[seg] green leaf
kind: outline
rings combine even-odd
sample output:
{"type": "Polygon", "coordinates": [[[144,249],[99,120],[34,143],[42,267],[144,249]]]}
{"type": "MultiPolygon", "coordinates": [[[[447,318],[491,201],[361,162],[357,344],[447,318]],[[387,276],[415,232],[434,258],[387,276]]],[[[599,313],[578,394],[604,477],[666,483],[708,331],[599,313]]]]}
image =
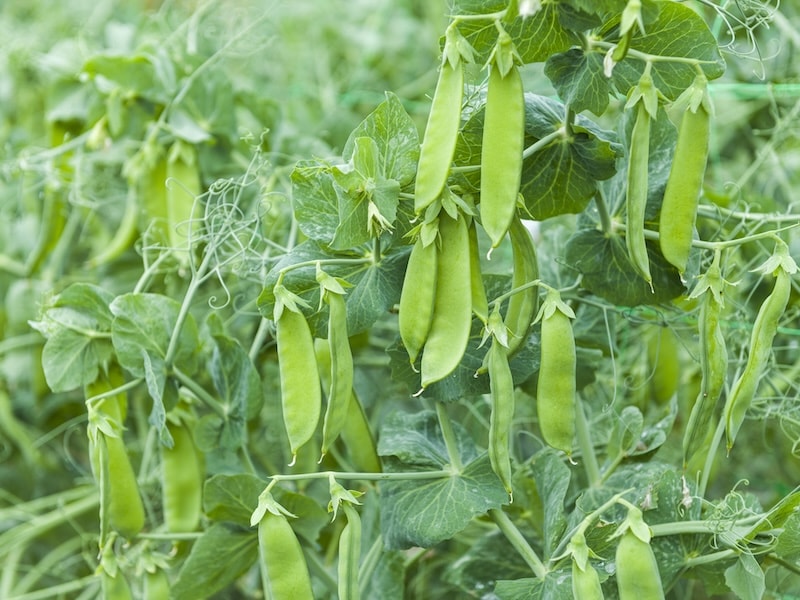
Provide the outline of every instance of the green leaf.
{"type": "MultiPolygon", "coordinates": [[[[467,433],[458,425],[454,424],[459,453],[464,469],[445,478],[417,480],[389,480],[381,483],[381,529],[387,548],[404,549],[414,546],[429,547],[452,537],[467,526],[473,518],[507,502],[507,493],[492,470],[486,453],[479,456],[467,433]]],[[[435,413],[430,410],[411,415],[395,413],[384,423],[377,451],[385,460],[388,472],[422,471],[448,468],[449,459],[435,413]]]]}
{"type": "Polygon", "coordinates": [[[543,506],[544,518],[543,536],[544,540],[545,559],[549,558],[560,542],[566,528],[565,505],[566,494],[570,483],[570,470],[564,463],[562,458],[555,452],[548,449],[537,454],[531,464],[532,474],[543,506]]]}
{"type": "MultiPolygon", "coordinates": [[[[145,377],[145,364],[144,353],[150,355],[151,364],[155,366],[160,358],[162,366],[166,358],[167,350],[176,325],[181,306],[177,301],[159,294],[145,293],[128,293],[114,299],[109,308],[115,317],[112,326],[112,340],[120,365],[138,377],[145,377]]],[[[179,334],[177,348],[174,358],[173,364],[186,374],[191,375],[197,371],[199,342],[198,331],[193,317],[188,315],[179,334]]]]}
{"type": "Polygon", "coordinates": [[[488,592],[492,591],[497,580],[509,580],[520,579],[530,575],[530,568],[521,557],[519,553],[510,549],[508,539],[497,530],[481,537],[476,543],[471,544],[467,550],[448,566],[445,572],[444,579],[464,592],[464,597],[477,598],[487,596],[488,592]]]}
{"type": "Polygon", "coordinates": [[[603,55],[596,52],[585,53],[581,48],[574,48],[562,53],[552,55],[547,59],[544,72],[553,84],[561,100],[566,103],[577,112],[588,110],[599,116],[605,112],[609,104],[609,96],[612,90],[609,79],[605,76],[603,64],[603,55]]]}
{"type": "Polygon", "coordinates": [[[103,91],[110,92],[115,85],[126,95],[139,96],[165,105],[173,95],[176,84],[174,77],[174,72],[171,68],[163,69],[164,65],[171,65],[172,61],[164,53],[159,58],[158,53],[152,54],[113,55],[109,54],[97,54],[91,57],[84,63],[83,72],[95,79],[99,88],[103,91]]]}
{"type": "Polygon", "coordinates": [[[299,161],[291,173],[292,187],[292,197],[295,214],[300,229],[308,238],[327,244],[333,240],[339,220],[339,196],[335,185],[331,166],[317,161],[299,161]]]}
{"type": "Polygon", "coordinates": [[[397,180],[402,188],[413,181],[419,156],[419,140],[416,126],[395,94],[387,92],[385,100],[353,130],[344,146],[343,157],[346,162],[351,162],[356,151],[356,140],[363,137],[372,139],[378,154],[377,173],[387,179],[397,180]]]}
{"type": "Polygon", "coordinates": [[[786,521],[783,526],[783,530],[778,536],[775,548],[775,554],[786,561],[794,563],[800,558],[800,512],[794,512],[786,521]]]}
{"type": "Polygon", "coordinates": [[[171,589],[170,597],[174,600],[195,600],[199,598],[206,598],[225,588],[248,570],[258,557],[258,539],[255,530],[248,530],[225,523],[214,523],[196,540],[171,589]]]}
{"type": "Polygon", "coordinates": [[[575,233],[569,240],[566,247],[566,261],[583,275],[581,282],[582,287],[614,304],[622,306],[654,305],[669,301],[681,295],[685,290],[677,271],[672,265],[668,264],[658,250],[648,241],[647,246],[654,292],[652,292],[644,279],[639,276],[630,262],[625,241],[615,234],[608,236],[596,229],[583,229],[575,233]]]}
{"type": "Polygon", "coordinates": [[[161,359],[145,352],[142,355],[145,380],[153,405],[148,420],[158,433],[160,441],[168,448],[172,448],[173,442],[171,435],[166,426],[166,409],[164,405],[164,395],[167,379],[166,367],[161,359]]]}
{"type": "Polygon", "coordinates": [[[765,587],[765,576],[758,562],[751,553],[742,553],[734,564],[725,570],[725,580],[727,585],[736,595],[740,600],[760,600],[764,597],[765,587]]]}
{"type": "Polygon", "coordinates": [[[246,421],[255,417],[259,412],[263,403],[263,395],[260,378],[256,369],[246,352],[236,340],[225,336],[217,335],[213,337],[215,345],[208,363],[208,368],[215,388],[218,392],[222,407],[227,417],[234,421],[238,421],[238,426],[244,427],[246,421]]]}
{"type": "MultiPolygon", "coordinates": [[[[683,4],[665,0],[653,3],[660,9],[657,19],[646,26],[646,34],[642,35],[637,29],[630,42],[631,49],[648,54],[698,60],[708,80],[720,77],[725,69],[725,63],[715,39],[702,17],[689,7],[683,4]]],[[[652,63],[652,75],[655,86],[668,100],[674,100],[694,82],[696,72],[693,64],[660,59],[652,63]]],[[[644,68],[644,61],[629,56],[614,67],[612,78],[615,88],[625,94],[638,83],[644,68]]]]}
{"type": "Polygon", "coordinates": [[[205,482],[203,496],[203,505],[204,513],[211,519],[218,521],[229,521],[245,527],[249,527],[251,514],[258,503],[258,497],[266,486],[266,482],[256,476],[244,473],[234,475],[218,474],[213,476],[205,482]]]}
{"type": "Polygon", "coordinates": [[[494,591],[496,597],[500,600],[573,600],[571,581],[571,570],[565,568],[554,571],[550,571],[543,580],[526,578],[512,581],[498,581],[494,591]]]}

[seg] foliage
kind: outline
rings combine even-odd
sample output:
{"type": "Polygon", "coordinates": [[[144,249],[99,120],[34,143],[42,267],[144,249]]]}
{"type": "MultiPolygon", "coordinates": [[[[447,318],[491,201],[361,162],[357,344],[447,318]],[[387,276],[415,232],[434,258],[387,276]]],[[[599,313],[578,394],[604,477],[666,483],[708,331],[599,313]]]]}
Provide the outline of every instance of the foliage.
{"type": "Polygon", "coordinates": [[[9,49],[0,59],[0,290],[0,490],[0,598],[107,597],[128,586],[134,597],[253,598],[277,589],[311,590],[315,597],[571,599],[573,574],[596,572],[606,598],[617,598],[618,543],[651,549],[666,598],[791,597],[800,593],[798,357],[797,230],[797,66],[787,58],[798,41],[796,8],[755,2],[451,0],[447,6],[425,1],[323,3],[125,3],[11,4],[0,9],[0,29],[9,49]],[[701,188],[685,207],[694,216],[686,264],[662,252],[663,201],[677,153],[688,146],[679,125],[685,112],[710,117],[711,139],[701,188]],[[523,140],[511,225],[488,213],[486,153],[508,150],[485,134],[504,112],[487,110],[492,83],[516,72],[522,77],[524,122],[507,130],[523,140]],[[428,112],[442,63],[465,77],[457,135],[434,153],[447,179],[422,209],[414,204],[422,145],[438,142],[428,112]],[[410,359],[397,324],[401,295],[416,288],[408,257],[417,243],[434,257],[462,257],[456,264],[430,262],[431,304],[420,358],[410,359]],[[144,524],[117,525],[129,511],[118,478],[131,471],[126,498],[144,509],[144,524]],[[278,581],[283,547],[305,581],[278,581]],[[631,142],[646,117],[647,153],[631,142]],[[511,235],[492,240],[481,225],[488,220],[511,235]],[[644,182],[642,204],[634,208],[630,182],[644,182]],[[534,236],[532,245],[519,242],[518,218],[534,236]],[[467,302],[474,313],[461,323],[454,314],[467,302]],[[442,282],[455,280],[460,292],[448,298],[442,282]],[[450,372],[432,377],[430,368],[453,362],[450,372]],[[558,334],[541,328],[556,314],[558,334]],[[157,597],[157,580],[171,589],[157,597]],[[292,335],[277,334],[291,320],[292,335]]]}

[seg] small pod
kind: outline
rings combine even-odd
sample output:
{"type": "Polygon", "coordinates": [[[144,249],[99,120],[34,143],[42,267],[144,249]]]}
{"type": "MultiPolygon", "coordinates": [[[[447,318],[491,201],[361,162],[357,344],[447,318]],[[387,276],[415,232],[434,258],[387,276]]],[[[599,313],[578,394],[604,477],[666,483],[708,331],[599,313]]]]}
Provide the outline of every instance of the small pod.
{"type": "Polygon", "coordinates": [[[598,573],[588,562],[585,569],[581,569],[576,560],[572,559],[572,584],[573,598],[579,600],[603,600],[604,596],[601,585],[598,573]]]}
{"type": "Polygon", "coordinates": [[[167,180],[167,232],[170,248],[183,251],[176,254],[181,263],[188,264],[188,254],[184,252],[194,240],[196,225],[193,221],[193,214],[196,197],[200,195],[200,179],[197,152],[194,146],[185,142],[178,140],[171,147],[168,153],[166,172],[167,180]]]}
{"type": "Polygon", "coordinates": [[[481,222],[495,248],[501,243],[509,228],[515,214],[520,187],[523,158],[525,125],[525,106],[522,80],[516,65],[512,65],[504,77],[499,66],[492,64],[490,71],[486,103],[481,155],[480,210],[481,222]]]}
{"type": "Polygon", "coordinates": [[[267,512],[258,524],[258,538],[261,563],[260,562],[265,598],[271,600],[313,600],[311,581],[302,548],[293,530],[286,517],[267,512]]]}
{"type": "Polygon", "coordinates": [[[561,300],[557,291],[551,290],[542,307],[541,340],[540,344],[541,356],[536,396],[537,412],[542,435],[547,444],[570,455],[575,432],[576,390],[576,349],[570,317],[565,311],[572,312],[561,300]]]}
{"type": "Polygon", "coordinates": [[[658,567],[651,545],[636,536],[632,530],[628,529],[620,538],[616,551],[616,576],[619,595],[620,600],[664,600],[664,592],[658,567]]]}
{"type": "Polygon", "coordinates": [[[354,372],[353,367],[353,359],[348,335],[346,307],[344,296],[328,290],[325,294],[329,306],[328,339],[330,362],[330,382],[327,405],[323,423],[323,436],[321,452],[325,455],[344,427],[347,416],[352,394],[354,372]]]}
{"type": "Polygon", "coordinates": [[[438,255],[435,243],[424,246],[421,238],[418,238],[413,247],[409,258],[400,299],[398,321],[400,335],[413,366],[427,339],[432,324],[437,280],[437,263],[438,255]]]}
{"type": "Polygon", "coordinates": [[[102,600],[133,600],[133,595],[130,586],[126,578],[122,572],[118,570],[113,577],[103,569],[101,577],[102,600]]]}
{"type": "Polygon", "coordinates": [[[338,574],[338,588],[339,600],[356,600],[360,599],[359,584],[359,566],[361,551],[361,522],[359,514],[355,508],[345,503],[343,508],[347,517],[347,523],[342,531],[339,541],[339,556],[337,568],[338,574]]]}
{"type": "Polygon", "coordinates": [[[449,60],[444,60],[441,67],[420,151],[415,186],[415,211],[419,214],[434,202],[444,189],[455,151],[460,123],[463,92],[463,68],[460,62],[454,67],[449,60]]]}
{"type": "Polygon", "coordinates": [[[473,219],[469,226],[470,256],[471,292],[472,300],[472,309],[476,316],[485,324],[488,320],[489,314],[488,301],[483,281],[480,263],[480,253],[479,249],[476,224],[473,219]]]}
{"type": "Polygon", "coordinates": [[[507,493],[511,496],[512,492],[512,481],[510,455],[510,439],[515,407],[514,385],[508,359],[507,349],[494,336],[487,357],[487,364],[490,381],[490,392],[492,404],[490,420],[489,445],[488,450],[491,466],[500,479],[507,493]]]}
{"type": "Polygon", "coordinates": [[[123,537],[130,539],[136,536],[144,526],[145,520],[145,512],[136,476],[122,438],[108,436],[98,431],[98,443],[100,459],[103,504],[107,503],[108,524],[123,537]]]}
{"type": "Polygon", "coordinates": [[[652,288],[652,280],[644,233],[645,210],[647,205],[650,128],[651,117],[648,112],[644,101],[638,101],[636,119],[632,130],[628,163],[626,203],[626,242],[630,259],[636,270],[652,288]]]}
{"type": "MultiPolygon", "coordinates": [[[[510,297],[504,321],[509,332],[508,347],[508,354],[512,355],[523,345],[527,338],[533,321],[539,308],[538,287],[531,286],[510,297]]],[[[519,218],[515,216],[510,227],[509,232],[513,256],[512,290],[531,283],[539,279],[538,261],[532,236],[519,218]]]]}
{"type": "Polygon", "coordinates": [[[168,423],[167,426],[173,440],[173,448],[161,447],[162,469],[162,489],[164,521],[168,532],[185,533],[194,531],[199,523],[202,511],[202,492],[204,479],[203,466],[190,429],[183,423],[177,424],[168,423]]]}
{"type": "Polygon", "coordinates": [[[677,268],[682,275],[687,266],[698,202],[707,160],[709,141],[710,117],[704,106],[700,104],[695,111],[688,109],[683,115],[679,130],[675,152],[664,194],[661,209],[659,225],[659,237],[661,251],[667,261],[677,268]]]}
{"type": "Polygon", "coordinates": [[[423,388],[448,376],[458,367],[466,350],[472,323],[472,302],[468,229],[465,219],[460,213],[455,220],[442,211],[439,222],[440,245],[437,263],[437,281],[433,315],[430,332],[424,347],[421,366],[421,380],[423,388]]]}
{"type": "Polygon", "coordinates": [[[276,334],[284,425],[289,439],[293,463],[299,449],[313,437],[320,418],[322,401],[319,374],[315,356],[313,338],[308,324],[303,314],[285,307],[276,322],[276,334]]]}

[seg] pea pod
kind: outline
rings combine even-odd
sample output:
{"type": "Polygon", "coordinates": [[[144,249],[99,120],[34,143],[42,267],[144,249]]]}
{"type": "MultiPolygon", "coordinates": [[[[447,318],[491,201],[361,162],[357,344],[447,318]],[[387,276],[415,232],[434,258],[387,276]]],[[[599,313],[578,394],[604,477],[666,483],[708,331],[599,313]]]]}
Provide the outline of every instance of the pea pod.
{"type": "Polygon", "coordinates": [[[636,270],[652,288],[652,277],[650,271],[649,260],[645,243],[644,224],[648,192],[648,172],[649,158],[650,124],[651,118],[644,100],[637,103],[636,119],[632,130],[628,162],[626,204],[626,242],[630,259],[636,270]]]}
{"type": "Polygon", "coordinates": [[[167,427],[173,439],[173,448],[161,447],[162,469],[162,491],[164,522],[169,533],[185,533],[194,531],[199,523],[202,510],[202,489],[204,477],[202,464],[189,427],[183,422],[178,424],[168,423],[167,427]]]}
{"type": "Polygon", "coordinates": [[[359,566],[361,551],[361,521],[357,510],[347,502],[342,505],[347,518],[347,523],[342,531],[339,541],[338,578],[338,594],[339,600],[356,600],[360,599],[359,586],[359,566]]]}
{"type": "Polygon", "coordinates": [[[330,348],[330,382],[327,405],[323,425],[323,436],[321,452],[325,455],[344,427],[347,417],[353,389],[353,358],[348,336],[346,306],[343,295],[326,290],[325,297],[329,307],[328,336],[328,344],[330,348]]]}
{"type": "Polygon", "coordinates": [[[616,549],[616,576],[619,595],[620,600],[664,600],[664,593],[658,566],[652,548],[649,543],[640,539],[631,529],[627,529],[621,536],[616,549]]]}
{"type": "Polygon", "coordinates": [[[574,312],[561,299],[558,291],[550,289],[540,311],[541,325],[541,356],[536,395],[537,411],[540,427],[544,440],[552,447],[563,451],[570,455],[575,431],[576,373],[576,354],[574,337],[570,319],[574,317],[574,312]]]}
{"type": "Polygon", "coordinates": [[[708,153],[710,122],[710,116],[702,102],[695,110],[687,109],[682,118],[678,135],[675,152],[662,202],[659,225],[659,237],[661,251],[667,261],[676,267],[681,274],[686,270],[697,209],[708,153]]]}
{"type": "Polygon", "coordinates": [[[130,586],[126,578],[122,572],[118,570],[113,576],[103,570],[101,576],[102,600],[133,600],[133,595],[130,586]]]}
{"type": "Polygon", "coordinates": [[[138,230],[138,220],[141,209],[138,197],[138,190],[135,182],[130,182],[124,212],[117,229],[109,243],[105,244],[101,252],[91,258],[86,265],[89,270],[111,262],[117,259],[132,245],[136,238],[138,230]]]}
{"type": "MultiPolygon", "coordinates": [[[[508,354],[512,356],[526,340],[533,320],[539,308],[538,287],[533,286],[513,295],[509,300],[504,322],[510,334],[508,342],[508,354]]],[[[512,289],[518,288],[524,285],[534,283],[539,277],[538,262],[535,247],[530,233],[519,218],[515,217],[512,222],[509,232],[513,256],[512,289]]]]}
{"type": "MultiPolygon", "coordinates": [[[[170,247],[174,249],[186,250],[191,243],[196,234],[196,225],[193,221],[193,213],[196,199],[200,194],[200,177],[198,167],[197,151],[193,145],[177,140],[171,147],[168,153],[166,174],[167,178],[167,228],[170,247]]],[[[184,263],[188,265],[188,254],[181,252],[176,256],[184,263]]]]}
{"type": "Polygon", "coordinates": [[[510,453],[510,437],[515,406],[514,387],[511,371],[509,366],[507,349],[503,347],[497,337],[493,336],[487,359],[487,364],[490,380],[490,392],[492,404],[489,435],[489,455],[491,466],[500,479],[510,498],[512,493],[512,483],[510,453]]]}
{"type": "Polygon", "coordinates": [[[285,516],[267,512],[258,524],[258,539],[261,562],[260,563],[265,598],[269,600],[282,600],[286,599],[299,600],[313,600],[311,581],[302,548],[290,524],[285,516]]]}
{"type": "Polygon", "coordinates": [[[771,354],[773,340],[777,332],[779,320],[786,308],[791,292],[791,274],[782,266],[775,270],[776,281],[772,291],[762,304],[757,315],[750,338],[750,348],[745,368],[732,387],[724,409],[726,428],[727,447],[729,451],[742,424],[746,413],[751,404],[771,354]]]}
{"type": "Polygon", "coordinates": [[[488,319],[488,302],[482,276],[480,264],[480,253],[478,244],[477,231],[474,220],[470,223],[469,230],[470,254],[471,298],[472,296],[472,309],[476,316],[485,324],[488,319]]]}
{"type": "Polygon", "coordinates": [[[651,374],[649,383],[650,395],[660,406],[668,403],[678,390],[681,374],[681,367],[678,341],[672,329],[666,327],[656,326],[651,329],[647,338],[647,356],[651,374]]]}
{"type": "MultiPolygon", "coordinates": [[[[525,125],[525,109],[522,79],[516,66],[512,62],[507,73],[503,73],[496,61],[491,67],[487,93],[481,155],[481,177],[480,212],[481,222],[495,248],[500,244],[507,232],[515,214],[520,186],[523,157],[525,125]]],[[[502,45],[502,41],[498,41],[498,46],[502,45]]]]}
{"type": "Polygon", "coordinates": [[[413,365],[424,345],[429,333],[433,317],[437,278],[437,262],[438,254],[434,243],[424,246],[421,238],[418,238],[411,251],[405,275],[399,306],[399,330],[401,338],[413,365]]]}
{"type": "Polygon", "coordinates": [[[581,569],[577,562],[573,557],[572,564],[572,586],[573,598],[583,600],[603,600],[604,596],[597,571],[588,562],[585,569],[581,569]]]}
{"type": "Polygon", "coordinates": [[[415,186],[415,212],[420,213],[436,200],[445,186],[455,151],[461,117],[461,109],[463,93],[463,67],[458,59],[455,65],[445,58],[440,69],[437,84],[420,150],[415,186]]]}
{"type": "Polygon", "coordinates": [[[169,600],[170,596],[170,583],[166,573],[163,569],[157,568],[152,572],[146,572],[144,580],[144,598],[147,600],[169,600]]]}
{"type": "Polygon", "coordinates": [[[298,450],[312,438],[316,430],[321,412],[321,391],[312,335],[308,324],[302,312],[285,306],[276,321],[276,334],[284,425],[288,436],[292,455],[292,465],[296,458],[298,450]]]}
{"type": "Polygon", "coordinates": [[[472,317],[472,306],[468,227],[465,218],[460,213],[455,220],[443,212],[439,218],[440,243],[437,264],[437,280],[433,315],[430,332],[426,341],[422,357],[421,378],[423,388],[450,375],[460,363],[466,349],[470,333],[472,317]]]}

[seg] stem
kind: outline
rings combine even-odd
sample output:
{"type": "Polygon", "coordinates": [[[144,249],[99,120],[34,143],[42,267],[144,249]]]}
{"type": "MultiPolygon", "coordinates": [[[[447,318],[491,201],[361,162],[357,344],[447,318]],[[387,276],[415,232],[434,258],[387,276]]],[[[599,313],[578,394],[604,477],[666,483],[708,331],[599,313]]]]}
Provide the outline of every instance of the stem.
{"type": "Polygon", "coordinates": [[[599,486],[601,479],[601,475],[597,458],[594,453],[594,449],[588,424],[584,410],[584,403],[581,395],[579,393],[578,398],[576,414],[576,431],[579,447],[583,458],[584,468],[590,488],[599,486]]]}
{"type": "Polygon", "coordinates": [[[71,592],[74,592],[86,588],[92,583],[99,582],[99,578],[95,575],[90,575],[83,578],[37,591],[8,598],[8,600],[43,600],[49,598],[62,597],[65,595],[69,596],[71,592]]]}
{"type": "Polygon", "coordinates": [[[613,232],[613,224],[605,198],[599,191],[594,198],[602,230],[604,234],[609,235],[613,232]]]}
{"type": "Polygon", "coordinates": [[[457,440],[453,429],[452,424],[443,402],[440,401],[436,403],[436,410],[438,419],[447,451],[451,466],[460,474],[463,470],[463,464],[458,449],[457,440]]]}
{"type": "Polygon", "coordinates": [[[686,559],[684,565],[688,568],[699,566],[734,557],[737,555],[737,551],[729,549],[702,556],[686,559]]]}
{"type": "Polygon", "coordinates": [[[362,597],[367,597],[367,587],[380,559],[381,554],[383,550],[383,538],[379,533],[365,556],[360,566],[358,579],[359,583],[359,587],[362,597]]]}
{"type": "Polygon", "coordinates": [[[724,418],[719,421],[710,446],[706,456],[706,459],[698,488],[698,494],[700,498],[704,498],[708,484],[712,469],[713,464],[724,434],[725,428],[725,420],[724,418]]]}
{"type": "Polygon", "coordinates": [[[539,579],[544,579],[548,572],[541,560],[518,529],[506,514],[506,513],[499,509],[490,509],[489,514],[502,532],[539,579]]]}
{"type": "Polygon", "coordinates": [[[27,274],[26,268],[24,264],[4,254],[0,254],[0,272],[5,272],[19,279],[26,278],[27,274]]]}
{"type": "Polygon", "coordinates": [[[449,470],[432,471],[397,472],[387,473],[347,472],[326,471],[310,473],[292,474],[277,474],[271,476],[271,481],[268,487],[279,481],[296,481],[310,479],[327,479],[332,476],[338,479],[343,479],[373,481],[410,480],[417,480],[440,479],[450,477],[454,474],[449,470]]]}
{"type": "Polygon", "coordinates": [[[19,335],[0,341],[0,356],[20,349],[38,346],[42,344],[43,338],[41,334],[37,332],[33,333],[19,335]]]}
{"type": "Polygon", "coordinates": [[[790,222],[795,223],[800,219],[800,215],[796,214],[784,214],[762,213],[736,211],[715,205],[714,206],[704,205],[700,205],[697,210],[698,216],[710,218],[716,218],[721,215],[740,220],[777,223],[790,222]]]}
{"type": "Polygon", "coordinates": [[[493,307],[514,295],[532,287],[544,287],[549,289],[553,289],[548,287],[538,279],[528,282],[509,291],[495,298],[489,305],[493,307]]]}
{"type": "Polygon", "coordinates": [[[177,368],[173,366],[171,370],[170,374],[174,376],[190,391],[207,406],[211,409],[220,417],[224,419],[227,417],[225,410],[219,404],[214,397],[209,394],[206,390],[191,378],[177,368]]]}
{"type": "Polygon", "coordinates": [[[269,322],[266,318],[261,318],[260,323],[249,350],[248,355],[252,363],[255,363],[259,352],[269,331],[269,322]]]}
{"type": "Polygon", "coordinates": [[[348,265],[366,264],[371,265],[375,260],[371,257],[367,257],[363,258],[353,258],[331,259],[319,259],[299,262],[287,266],[279,271],[279,277],[282,279],[285,274],[289,272],[300,268],[315,267],[318,265],[323,266],[348,265]]]}
{"type": "Polygon", "coordinates": [[[171,533],[167,532],[161,533],[157,533],[141,533],[137,535],[137,539],[141,539],[157,541],[173,541],[177,540],[186,541],[191,541],[199,539],[204,534],[201,532],[189,533],[185,532],[177,533],[179,532],[171,533]]]}
{"type": "Polygon", "coordinates": [[[524,149],[523,154],[523,159],[529,158],[532,155],[548,146],[552,142],[565,135],[569,132],[565,125],[554,131],[540,139],[530,146],[524,149]]]}

